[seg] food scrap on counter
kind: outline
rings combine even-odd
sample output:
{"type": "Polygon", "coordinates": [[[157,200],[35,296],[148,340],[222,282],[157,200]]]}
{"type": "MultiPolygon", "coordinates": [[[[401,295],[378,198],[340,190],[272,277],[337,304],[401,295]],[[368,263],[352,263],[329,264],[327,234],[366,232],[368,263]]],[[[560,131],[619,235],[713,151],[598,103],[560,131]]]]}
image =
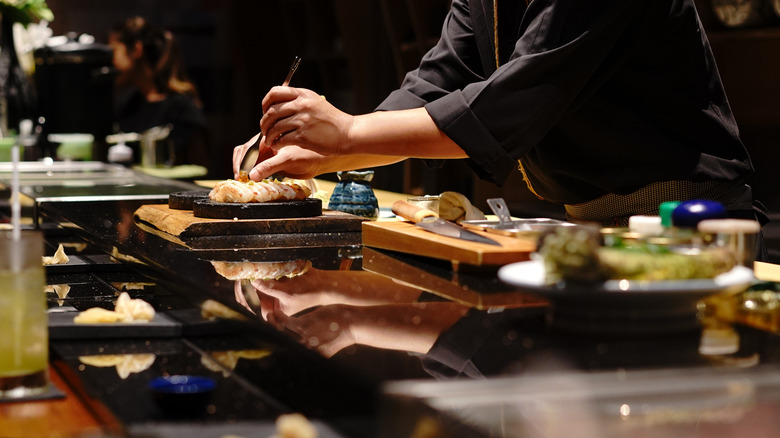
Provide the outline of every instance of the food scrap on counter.
{"type": "Polygon", "coordinates": [[[285,414],[278,417],[276,422],[277,434],[270,438],[317,438],[318,434],[316,429],[312,423],[303,415],[298,413],[293,413],[291,414],[285,414]]]}
{"type": "Polygon", "coordinates": [[[58,248],[53,256],[44,256],[42,259],[44,265],[50,265],[67,264],[69,261],[69,257],[65,253],[63,245],[59,244],[58,248]]]}
{"type": "Polygon", "coordinates": [[[80,324],[92,324],[140,322],[149,322],[154,318],[155,312],[154,308],[147,302],[141,299],[131,299],[127,292],[122,292],[117,300],[114,311],[96,307],[79,313],[74,319],[74,322],[80,324]]]}
{"type": "Polygon", "coordinates": [[[97,355],[79,356],[79,360],[82,364],[95,367],[116,367],[117,374],[123,381],[132,374],[143,372],[152,366],[156,359],[156,354],[111,354],[107,355],[97,355]]]}

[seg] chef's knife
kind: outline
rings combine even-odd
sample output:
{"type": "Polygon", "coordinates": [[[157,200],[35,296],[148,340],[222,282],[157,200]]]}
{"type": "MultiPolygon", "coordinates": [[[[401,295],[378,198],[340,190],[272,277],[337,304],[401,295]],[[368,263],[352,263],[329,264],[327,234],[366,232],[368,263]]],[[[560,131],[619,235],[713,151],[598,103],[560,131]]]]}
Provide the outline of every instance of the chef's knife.
{"type": "Polygon", "coordinates": [[[419,207],[402,200],[398,200],[392,206],[392,212],[403,218],[428,231],[441,235],[453,238],[479,243],[502,246],[494,240],[464,229],[460,226],[451,222],[439,218],[435,212],[424,208],[419,207]]]}

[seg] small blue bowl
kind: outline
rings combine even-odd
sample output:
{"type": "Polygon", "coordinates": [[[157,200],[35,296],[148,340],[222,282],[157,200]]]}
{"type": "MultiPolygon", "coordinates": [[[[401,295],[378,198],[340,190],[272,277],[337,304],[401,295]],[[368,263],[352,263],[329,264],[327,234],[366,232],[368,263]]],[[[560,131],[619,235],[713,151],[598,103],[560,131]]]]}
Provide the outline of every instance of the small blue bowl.
{"type": "Polygon", "coordinates": [[[206,407],[216,386],[215,380],[207,377],[183,375],[173,375],[164,377],[158,377],[149,382],[148,387],[161,410],[168,415],[179,416],[190,416],[200,414],[206,407]]]}

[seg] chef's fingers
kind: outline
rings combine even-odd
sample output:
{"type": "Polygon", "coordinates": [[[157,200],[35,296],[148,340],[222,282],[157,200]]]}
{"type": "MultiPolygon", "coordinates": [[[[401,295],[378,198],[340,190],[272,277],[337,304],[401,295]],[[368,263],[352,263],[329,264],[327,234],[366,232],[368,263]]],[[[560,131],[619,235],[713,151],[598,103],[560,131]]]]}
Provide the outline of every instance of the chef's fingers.
{"type": "Polygon", "coordinates": [[[274,155],[264,160],[259,161],[249,173],[249,178],[254,181],[260,181],[276,173],[280,173],[284,168],[284,161],[279,159],[277,155],[274,155]]]}
{"type": "Polygon", "coordinates": [[[246,143],[242,145],[234,147],[233,155],[232,159],[233,165],[234,178],[238,178],[242,163],[247,152],[254,144],[256,144],[262,133],[259,133],[254,136],[246,143]]]}
{"type": "Polygon", "coordinates": [[[245,295],[241,280],[236,280],[234,284],[234,292],[236,301],[241,305],[248,310],[253,314],[255,314],[254,310],[248,302],[245,295]]]}
{"type": "Polygon", "coordinates": [[[260,153],[254,167],[248,173],[249,178],[254,181],[260,181],[271,176],[277,171],[275,170],[268,171],[272,168],[276,169],[280,166],[278,164],[274,165],[276,152],[266,145],[265,138],[264,136],[260,141],[259,147],[261,152],[260,153]],[[271,162],[269,165],[269,159],[271,162]]]}
{"type": "Polygon", "coordinates": [[[262,101],[262,107],[263,113],[266,113],[272,105],[293,100],[299,96],[304,89],[300,89],[287,86],[275,86],[265,95],[262,101]]]}
{"type": "Polygon", "coordinates": [[[278,300],[263,293],[258,290],[257,294],[260,304],[260,314],[263,319],[267,321],[269,320],[269,315],[273,312],[279,310],[279,305],[278,300]]]}
{"type": "Polygon", "coordinates": [[[318,156],[314,153],[296,146],[287,146],[278,150],[275,155],[259,163],[250,171],[249,175],[250,179],[257,181],[267,178],[275,174],[285,177],[297,179],[306,179],[315,177],[320,173],[317,171],[319,168],[318,159],[311,159],[311,155],[318,156]]]}
{"type": "Polygon", "coordinates": [[[271,147],[275,146],[275,142],[282,136],[299,128],[300,127],[302,118],[300,112],[301,106],[291,102],[287,102],[272,105],[261,119],[260,124],[261,129],[266,135],[266,144],[271,147]]]}
{"type": "Polygon", "coordinates": [[[265,133],[269,140],[268,144],[272,146],[281,137],[317,121],[322,111],[321,103],[326,102],[325,98],[309,89],[286,87],[274,87],[265,97],[263,103],[263,116],[260,121],[261,131],[265,133]]]}

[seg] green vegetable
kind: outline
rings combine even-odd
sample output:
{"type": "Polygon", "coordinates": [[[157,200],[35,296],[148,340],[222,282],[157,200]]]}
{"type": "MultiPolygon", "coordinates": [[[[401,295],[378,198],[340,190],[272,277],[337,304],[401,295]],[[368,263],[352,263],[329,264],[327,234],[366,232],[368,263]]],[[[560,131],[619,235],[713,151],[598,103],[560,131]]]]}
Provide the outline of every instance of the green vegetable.
{"type": "Polygon", "coordinates": [[[549,283],[553,283],[561,280],[580,283],[591,283],[614,279],[642,280],[646,281],[675,280],[702,278],[712,278],[733,268],[736,264],[736,258],[732,252],[720,247],[704,248],[689,248],[689,251],[680,252],[653,244],[634,243],[630,246],[614,247],[602,247],[598,229],[587,227],[560,227],[554,232],[543,238],[539,253],[543,257],[549,283]]]}

